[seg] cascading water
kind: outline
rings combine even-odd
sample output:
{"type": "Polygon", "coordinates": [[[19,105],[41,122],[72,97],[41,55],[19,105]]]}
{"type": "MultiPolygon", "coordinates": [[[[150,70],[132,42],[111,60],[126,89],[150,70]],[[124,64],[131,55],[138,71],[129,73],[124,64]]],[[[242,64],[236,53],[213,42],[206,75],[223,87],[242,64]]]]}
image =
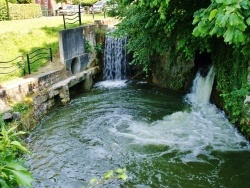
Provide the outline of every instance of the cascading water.
{"type": "Polygon", "coordinates": [[[126,56],[126,51],[125,46],[127,42],[127,38],[126,37],[116,38],[112,36],[107,35],[106,37],[105,44],[104,57],[104,61],[103,76],[104,80],[122,80],[127,78],[128,72],[128,64],[126,56]]]}
{"type": "Polygon", "coordinates": [[[206,77],[202,76],[199,70],[193,82],[193,85],[191,89],[191,93],[186,95],[186,100],[193,105],[197,105],[208,104],[210,100],[211,93],[214,80],[215,73],[214,72],[213,67],[211,67],[206,77]]]}
{"type": "Polygon", "coordinates": [[[152,188],[157,187],[205,187],[248,188],[250,184],[250,149],[249,142],[243,137],[238,132],[228,121],[223,113],[214,105],[209,103],[213,77],[212,69],[206,78],[201,77],[198,73],[194,81],[192,92],[185,97],[191,104],[191,109],[187,109],[181,94],[154,86],[143,82],[120,81],[120,83],[103,81],[96,84],[92,91],[84,93],[72,101],[69,105],[53,111],[51,115],[43,119],[29,139],[29,147],[32,153],[27,160],[27,164],[35,178],[33,185],[37,188],[51,187],[56,188],[80,188],[87,185],[93,177],[101,177],[105,172],[122,167],[127,168],[129,178],[125,183],[120,181],[107,182],[103,187],[115,188],[124,187],[152,188]],[[204,98],[199,96],[199,92],[207,94],[204,98]]]}

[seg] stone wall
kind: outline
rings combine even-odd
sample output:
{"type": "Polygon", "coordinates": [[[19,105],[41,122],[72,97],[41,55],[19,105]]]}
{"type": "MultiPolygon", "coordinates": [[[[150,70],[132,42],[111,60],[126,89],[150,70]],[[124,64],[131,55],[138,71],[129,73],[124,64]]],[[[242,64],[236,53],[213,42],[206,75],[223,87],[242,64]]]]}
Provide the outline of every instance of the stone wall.
{"type": "Polygon", "coordinates": [[[63,70],[56,70],[47,73],[32,77],[15,80],[15,82],[8,83],[4,83],[2,84],[3,88],[1,89],[0,90],[0,113],[10,110],[10,108],[8,104],[8,102],[12,101],[13,102],[19,102],[23,100],[27,95],[33,95],[41,91],[50,87],[54,84],[61,80],[63,77],[63,70]]]}
{"type": "Polygon", "coordinates": [[[192,81],[194,77],[194,69],[195,65],[194,62],[186,62],[179,60],[175,62],[173,62],[169,61],[170,57],[169,59],[170,54],[166,52],[166,54],[159,58],[153,60],[152,65],[152,82],[162,87],[169,88],[174,90],[178,90],[185,91],[189,89],[191,87],[192,81]]]}
{"type": "Polygon", "coordinates": [[[93,67],[81,72],[71,76],[59,82],[58,82],[51,87],[46,90],[44,90],[35,96],[33,100],[34,104],[34,118],[38,120],[40,119],[51,110],[56,103],[57,102],[61,101],[60,102],[65,105],[69,102],[71,98],[70,93],[70,88],[76,85],[77,84],[81,84],[82,89],[85,90],[89,90],[92,88],[93,84],[93,79],[99,72],[99,67],[93,67]]]}

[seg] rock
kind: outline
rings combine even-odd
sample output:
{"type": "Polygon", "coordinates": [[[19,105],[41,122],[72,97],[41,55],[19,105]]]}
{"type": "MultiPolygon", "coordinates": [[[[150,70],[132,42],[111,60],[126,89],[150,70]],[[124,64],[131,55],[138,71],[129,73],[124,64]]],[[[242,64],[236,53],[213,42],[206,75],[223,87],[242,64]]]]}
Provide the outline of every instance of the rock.
{"type": "Polygon", "coordinates": [[[3,119],[4,121],[11,120],[13,117],[12,113],[8,112],[7,112],[3,114],[3,119]]]}
{"type": "Polygon", "coordinates": [[[13,112],[13,119],[16,120],[20,120],[21,118],[21,113],[17,112],[13,112]]]}
{"type": "Polygon", "coordinates": [[[244,104],[246,104],[250,103],[250,96],[246,96],[246,98],[244,102],[244,104]]]}

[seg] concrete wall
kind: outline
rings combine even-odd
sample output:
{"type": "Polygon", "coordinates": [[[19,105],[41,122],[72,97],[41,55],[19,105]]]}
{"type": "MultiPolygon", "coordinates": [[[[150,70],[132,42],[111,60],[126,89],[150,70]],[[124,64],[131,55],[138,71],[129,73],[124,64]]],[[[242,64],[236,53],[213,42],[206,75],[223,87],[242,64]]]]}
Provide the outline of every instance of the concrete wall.
{"type": "Polygon", "coordinates": [[[62,63],[64,63],[65,67],[69,74],[75,74],[80,72],[87,68],[88,60],[88,55],[85,51],[85,39],[83,35],[83,27],[77,27],[79,28],[69,29],[59,31],[59,39],[60,59],[62,63]]]}
{"type": "Polygon", "coordinates": [[[82,85],[82,89],[86,90],[90,90],[92,88],[93,84],[93,79],[95,75],[99,73],[99,67],[94,67],[71,76],[59,82],[58,82],[46,90],[43,91],[38,94],[33,98],[34,104],[34,118],[38,120],[40,119],[51,110],[56,103],[56,101],[59,102],[59,101],[63,104],[67,104],[70,100],[71,99],[70,92],[70,88],[76,85],[76,84],[80,84],[82,85]]]}

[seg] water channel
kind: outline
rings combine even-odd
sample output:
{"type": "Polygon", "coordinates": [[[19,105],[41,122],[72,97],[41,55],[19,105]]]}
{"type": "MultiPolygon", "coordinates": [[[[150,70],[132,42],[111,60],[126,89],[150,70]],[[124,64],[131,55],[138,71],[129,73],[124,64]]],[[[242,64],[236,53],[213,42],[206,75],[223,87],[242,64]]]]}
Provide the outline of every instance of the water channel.
{"type": "Polygon", "coordinates": [[[72,100],[69,105],[57,109],[40,123],[30,138],[29,147],[32,153],[27,163],[31,170],[36,180],[33,187],[52,187],[79,188],[86,184],[92,177],[100,177],[104,172],[121,167],[127,167],[129,178],[125,183],[116,181],[103,187],[233,187],[250,187],[250,151],[248,143],[227,120],[223,113],[213,105],[208,103],[200,105],[188,105],[181,94],[159,88],[143,82],[105,81],[96,84],[91,92],[85,93],[72,100]]]}
{"type": "MultiPolygon", "coordinates": [[[[29,148],[33,154],[27,158],[27,164],[34,176],[34,188],[80,188],[87,185],[90,179],[94,177],[100,178],[107,171],[126,167],[129,178],[125,182],[118,180],[108,182],[100,187],[116,188],[120,187],[133,188],[150,188],[203,187],[248,188],[250,184],[250,146],[248,141],[240,135],[234,126],[229,123],[223,112],[209,102],[214,73],[212,68],[206,78],[197,74],[190,94],[184,95],[149,84],[145,82],[125,80],[111,81],[104,81],[96,83],[92,91],[82,93],[75,98],[66,106],[57,108],[39,124],[29,138],[29,148]]],[[[114,74],[108,71],[110,75],[114,74]]]]}

